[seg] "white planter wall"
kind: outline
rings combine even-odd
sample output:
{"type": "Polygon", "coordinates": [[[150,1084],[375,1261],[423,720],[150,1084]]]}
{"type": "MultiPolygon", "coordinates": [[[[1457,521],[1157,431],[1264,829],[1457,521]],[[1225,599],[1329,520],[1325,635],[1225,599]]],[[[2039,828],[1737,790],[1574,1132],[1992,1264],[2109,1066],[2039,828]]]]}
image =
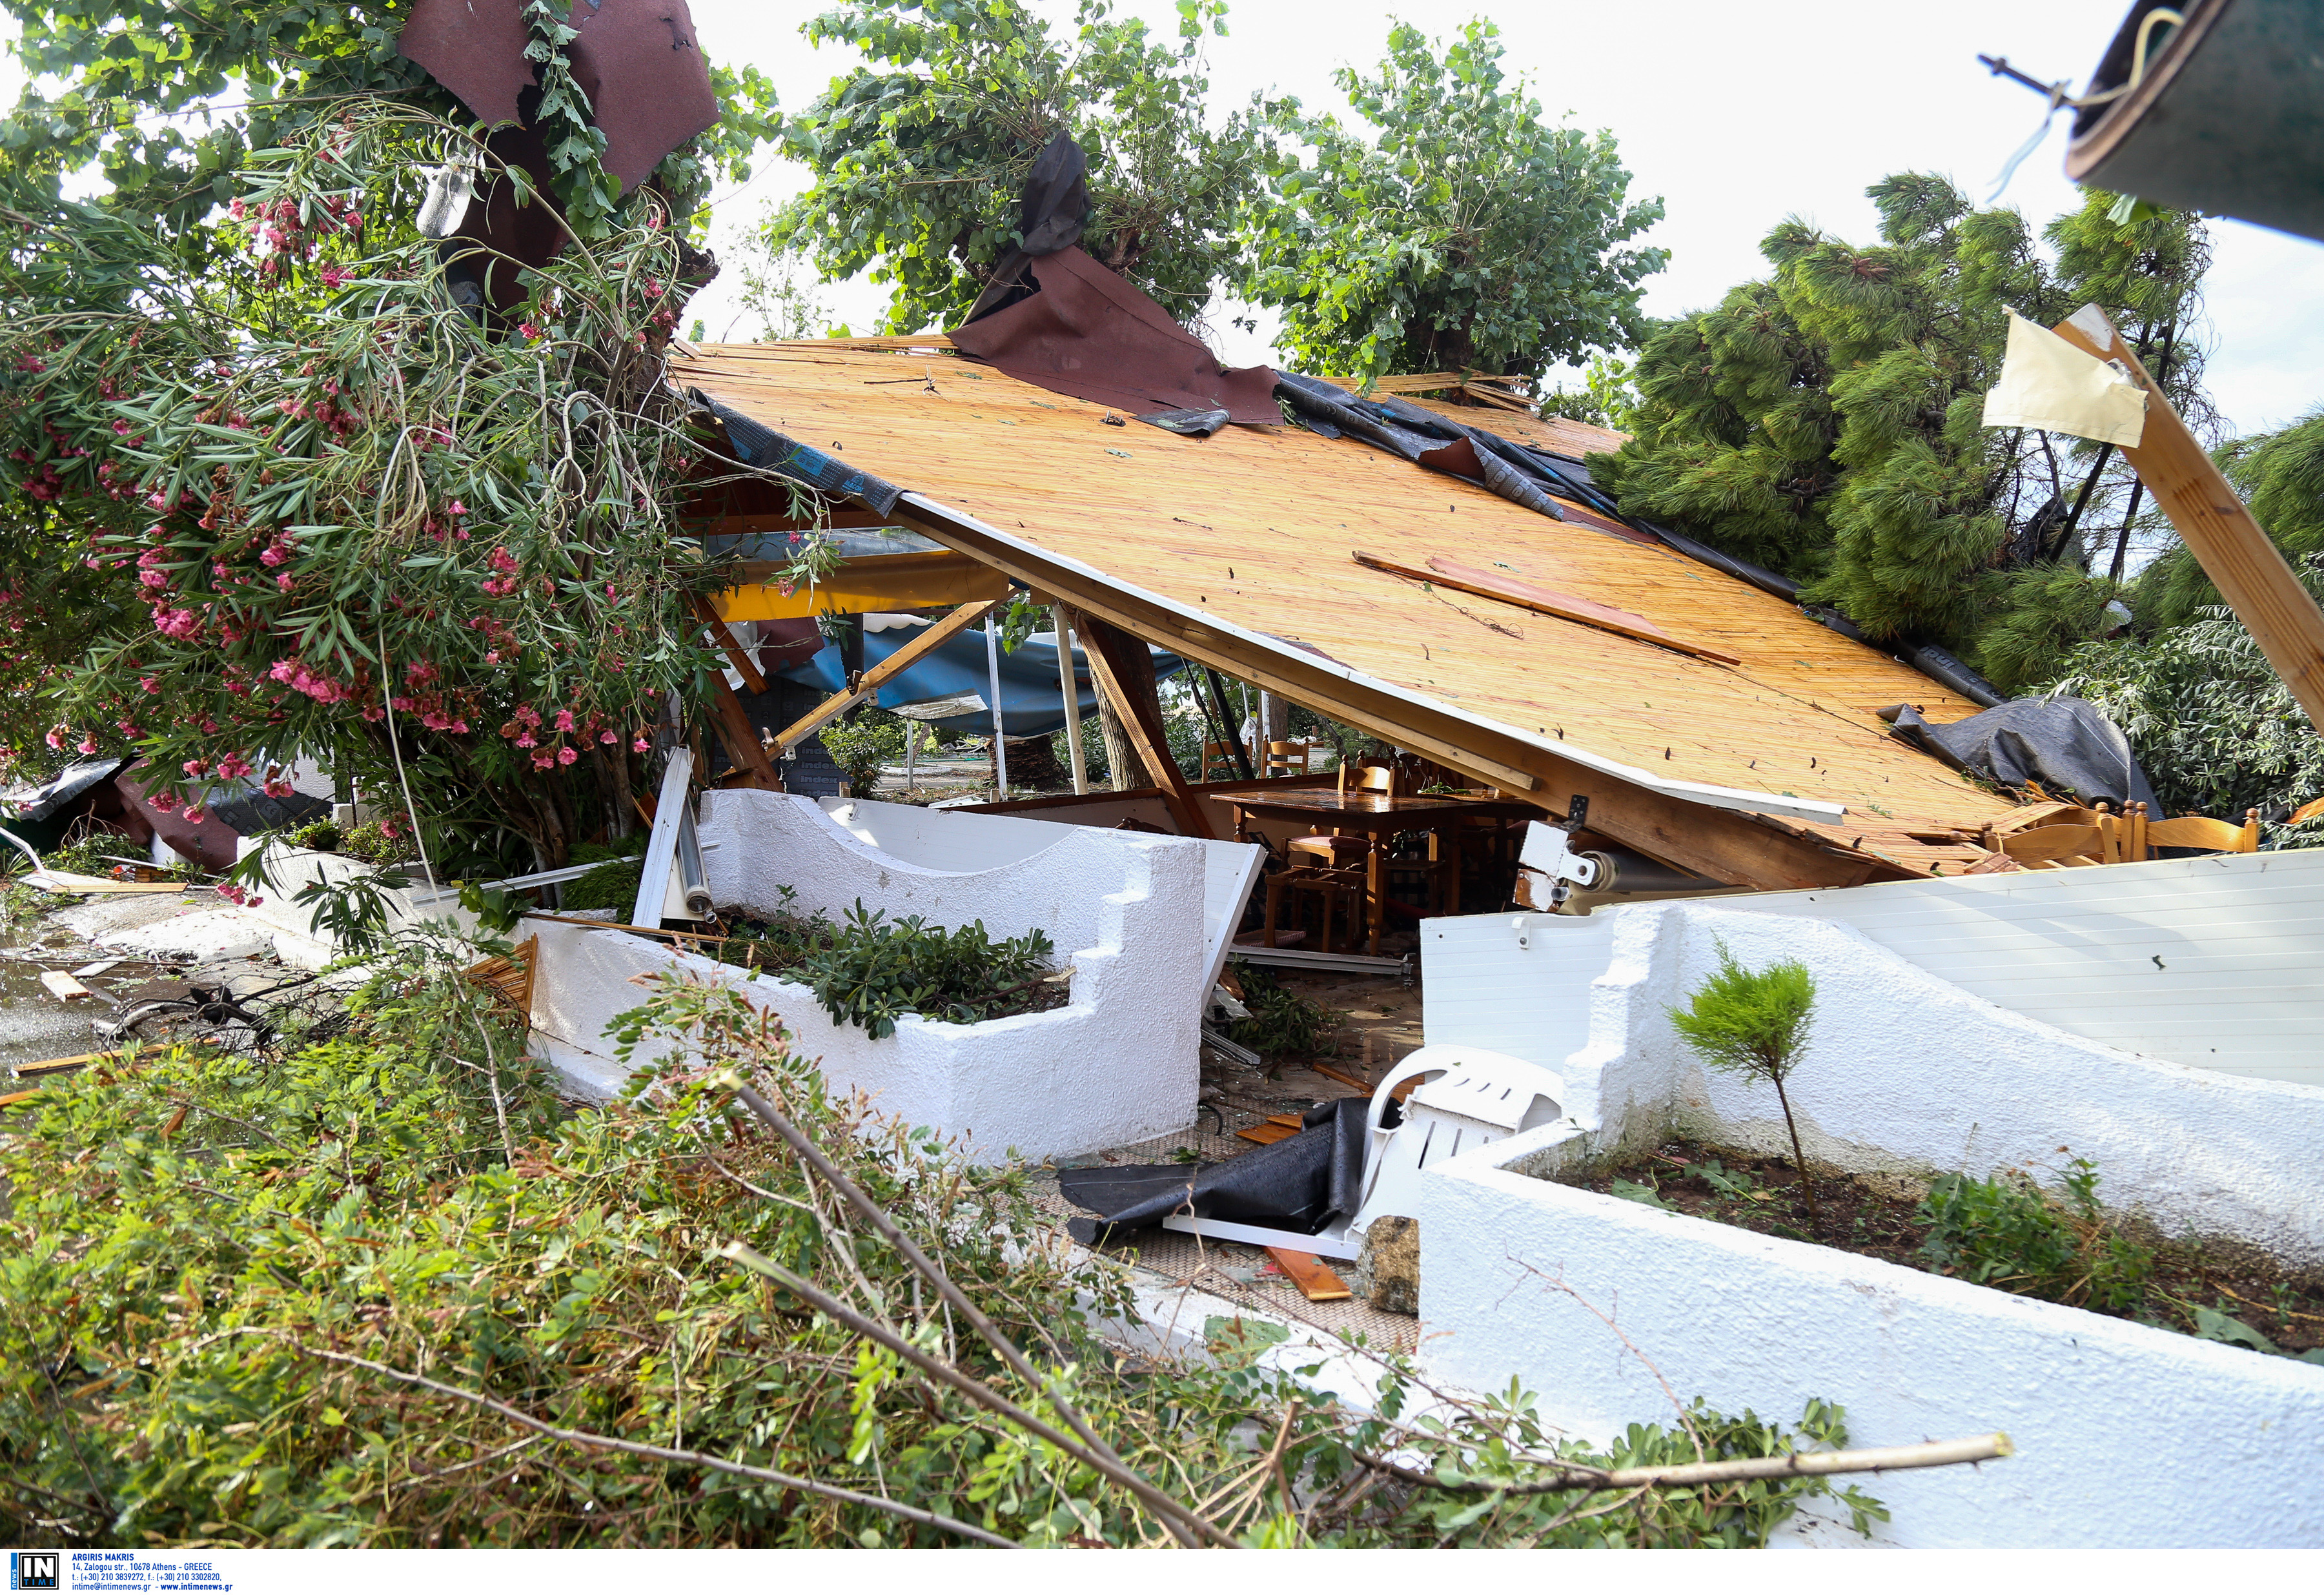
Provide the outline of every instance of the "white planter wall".
{"type": "Polygon", "coordinates": [[[834,1088],[870,1093],[881,1111],[967,1140],[971,1154],[997,1157],[1012,1148],[1032,1158],[1084,1154],[1170,1132],[1193,1122],[1197,1091],[1200,1004],[1208,989],[1204,898],[1207,844],[1135,833],[1104,833],[982,816],[945,816],[919,836],[891,831],[881,839],[907,846],[960,828],[1032,826],[1033,849],[1011,830],[984,855],[924,847],[921,857],[989,868],[940,869],[888,853],[843,829],[810,803],[757,793],[713,793],[703,827],[714,894],[722,906],[771,911],[783,906],[778,885],[794,885],[797,908],[842,914],[857,900],[954,927],[980,919],[996,939],[1038,927],[1048,932],[1073,969],[1069,1007],[961,1027],[906,1017],[893,1036],[875,1041],[858,1027],[833,1023],[806,987],[714,963],[637,936],[533,919],[541,942],[534,990],[534,1047],[579,1094],[603,1099],[618,1093],[623,1074],[605,1030],[612,1019],[646,1000],[632,976],[676,968],[733,985],[782,1019],[801,1055],[816,1060],[834,1088]]]}
{"type": "Polygon", "coordinates": [[[2324,1367],[2251,1352],[1527,1177],[1508,1166],[1555,1161],[1554,1142],[1575,1132],[1553,1126],[1432,1166],[1422,1176],[1421,1349],[1431,1375],[1477,1389],[1504,1389],[1513,1375],[1541,1397],[1544,1415],[1582,1437],[1602,1442],[1632,1422],[1674,1422],[1665,1380],[1681,1401],[1702,1396],[1719,1410],[1794,1423],[1812,1397],[1846,1406],[1852,1446],[1890,1446],[2006,1430],[2019,1454],[1978,1466],[1893,1473],[1856,1480],[1893,1511],[1878,1539],[1906,1546],[2324,1546],[2324,1494],[2315,1489],[2315,1459],[2324,1452],[2324,1367]]]}
{"type": "Polygon", "coordinates": [[[1510,914],[1430,921],[1424,928],[1427,1040],[1487,1046],[1554,1069],[1568,1085],[1567,1109],[1588,1137],[1560,1155],[1654,1137],[1674,1126],[1728,1144],[1781,1153],[1788,1144],[1773,1088],[1701,1067],[1666,1019],[1715,969],[1720,938],[1750,968],[1796,956],[1816,975],[1820,999],[1812,1042],[1788,1088],[1809,1154],[1855,1171],[1970,1172],[2024,1167],[2047,1182],[2073,1157],[2096,1162],[2108,1207],[2143,1210],[2172,1232],[2241,1237],[2297,1263],[2324,1262],[2324,1188],[2313,1177],[2315,1148],[2324,1143],[2324,1088],[2221,1074],[2124,1053],[1995,1005],[1910,963],[1847,926],[1691,901],[1605,909],[1586,917],[1510,914]]]}

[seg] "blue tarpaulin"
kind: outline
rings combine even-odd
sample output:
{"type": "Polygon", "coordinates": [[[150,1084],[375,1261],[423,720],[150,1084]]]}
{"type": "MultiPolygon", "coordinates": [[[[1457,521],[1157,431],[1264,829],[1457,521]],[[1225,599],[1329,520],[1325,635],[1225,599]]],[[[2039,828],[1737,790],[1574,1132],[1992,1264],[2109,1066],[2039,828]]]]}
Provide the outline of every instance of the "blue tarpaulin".
{"type": "MultiPolygon", "coordinates": [[[[986,701],[991,689],[985,634],[980,627],[954,635],[878,691],[876,702],[882,708],[902,712],[920,705],[939,714],[916,713],[911,715],[949,737],[990,735],[993,726],[986,701]]],[[[1055,632],[1037,632],[999,657],[1003,729],[1009,738],[1045,735],[1065,729],[1065,721],[1055,632]]],[[[843,689],[845,679],[840,648],[835,642],[804,663],[779,668],[778,675],[831,695],[843,689]]],[[[864,667],[871,669],[912,640],[921,629],[915,624],[893,624],[882,631],[865,630],[864,667]]],[[[1098,699],[1081,649],[1072,654],[1081,715],[1094,715],[1098,699]]],[[[1183,659],[1155,649],[1157,677],[1166,677],[1185,668],[1183,659]]]]}

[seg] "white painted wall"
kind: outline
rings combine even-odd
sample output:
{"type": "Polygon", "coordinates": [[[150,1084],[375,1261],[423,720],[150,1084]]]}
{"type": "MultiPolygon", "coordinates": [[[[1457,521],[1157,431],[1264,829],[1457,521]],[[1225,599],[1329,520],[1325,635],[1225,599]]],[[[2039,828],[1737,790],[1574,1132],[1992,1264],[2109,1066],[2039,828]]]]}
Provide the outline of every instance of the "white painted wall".
{"type": "Polygon", "coordinates": [[[1968,1171],[2024,1168],[2048,1182],[2073,1157],[2089,1157],[2101,1170],[2100,1197],[2112,1208],[2143,1210],[2172,1232],[2241,1237],[2295,1262],[2324,1262],[2324,1189],[2313,1177],[2315,1148],[2324,1143],[2324,1088],[2223,1074],[2130,1055],[1999,1007],[1901,959],[1847,925],[1743,911],[1723,903],[1669,902],[1603,910],[1586,918],[1541,915],[1481,916],[1431,922],[1423,928],[1427,1040],[1488,1046],[1554,1069],[1567,1083],[1566,1107],[1588,1137],[1561,1156],[1655,1136],[1674,1126],[1729,1144],[1780,1153],[1788,1146],[1773,1088],[1702,1068],[1666,1019],[1715,969],[1720,938],[1750,968],[1796,956],[1815,974],[1819,996],[1812,1042],[1788,1088],[1809,1154],[1852,1170],[1968,1171]]]}
{"type": "MultiPolygon", "coordinates": [[[[532,919],[541,941],[534,990],[534,1047],[580,1094],[603,1099],[619,1092],[623,1074],[604,1031],[611,1019],[646,1000],[631,977],[676,968],[733,985],[783,1019],[801,1054],[816,1059],[835,1089],[866,1091],[881,1111],[968,1140],[972,1155],[999,1156],[1012,1148],[1031,1158],[1084,1154],[1180,1129],[1194,1120],[1205,953],[1204,843],[1139,834],[1102,833],[980,816],[940,816],[965,825],[1033,825],[1049,847],[1016,851],[1006,833],[985,871],[939,871],[884,853],[798,799],[742,792],[711,794],[704,827],[714,892],[722,907],[779,908],[779,884],[795,884],[799,908],[842,913],[857,900],[954,926],[981,919],[995,937],[1046,928],[1074,968],[1069,1007],[964,1027],[905,1018],[893,1036],[875,1041],[856,1026],[834,1024],[806,988],[676,953],[642,936],[532,919]]],[[[915,833],[899,827],[881,836],[909,847],[915,833]]]]}
{"type": "Polygon", "coordinates": [[[1849,889],[1725,898],[1725,905],[1759,912],[1841,920],[1913,963],[1995,1003],[2123,1050],[2223,1072],[2324,1086],[2324,848],[1877,884],[1849,889]]]}
{"type": "Polygon", "coordinates": [[[995,936],[1041,927],[1062,951],[1093,945],[1107,893],[1118,889],[1124,841],[1142,835],[1191,851],[1202,862],[1204,968],[1191,986],[1196,1002],[1216,979],[1265,853],[1257,844],[1152,836],[1047,821],[844,798],[821,799],[743,789],[705,793],[700,830],[713,895],[721,906],[746,906],[763,914],[782,907],[778,887],[792,887],[799,908],[841,917],[859,901],[898,917],[915,915],[952,928],[982,920],[995,936]]]}
{"type": "Polygon", "coordinates": [[[1431,1376],[1477,1389],[1504,1389],[1512,1375],[1540,1396],[1544,1415],[1584,1438],[1602,1442],[1631,1422],[1673,1422],[1665,1380],[1681,1401],[1702,1396],[1718,1409],[1795,1422],[1811,1397],[1846,1406],[1852,1445],[1884,1447],[2006,1430],[2019,1454],[1984,1465],[1887,1474],[1858,1481],[1894,1513],[1877,1538],[1903,1546],[2324,1546],[2324,1496],[2314,1488],[2315,1458],[2324,1453],[2324,1368],[2209,1342],[1803,1243],[1771,1238],[1526,1176],[1510,1166],[1556,1160],[1555,1141],[1574,1132],[1552,1126],[1430,1166],[1420,1177],[1422,1356],[1431,1376]]]}

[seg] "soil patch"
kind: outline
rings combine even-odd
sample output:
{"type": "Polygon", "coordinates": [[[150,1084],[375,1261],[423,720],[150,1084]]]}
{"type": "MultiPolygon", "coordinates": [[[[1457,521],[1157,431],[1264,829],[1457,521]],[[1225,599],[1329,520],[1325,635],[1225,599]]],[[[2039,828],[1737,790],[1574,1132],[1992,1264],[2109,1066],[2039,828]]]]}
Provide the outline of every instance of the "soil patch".
{"type": "MultiPolygon", "coordinates": [[[[1676,1140],[1568,1183],[1766,1234],[1808,1241],[1925,1271],[1961,1277],[1962,1269],[1933,1259],[1928,1250],[1936,1225],[1924,1203],[1925,1184],[1893,1175],[1858,1175],[1811,1165],[1821,1224],[1812,1224],[1796,1172],[1787,1161],[1687,1140],[1676,1140]]],[[[2259,1349],[2254,1337],[2285,1353],[2324,1362],[2324,1270],[2287,1268],[2255,1247],[2165,1239],[2145,1226],[2107,1223],[2098,1234],[2153,1253],[2151,1268],[2136,1300],[2116,1307],[2090,1299],[2066,1303],[2164,1329],[2259,1349]]],[[[2058,1295],[2031,1288],[2021,1293],[2064,1300],[2078,1294],[2070,1288],[2058,1295]]],[[[2009,1289],[2001,1278],[1981,1282],[2009,1289]]]]}

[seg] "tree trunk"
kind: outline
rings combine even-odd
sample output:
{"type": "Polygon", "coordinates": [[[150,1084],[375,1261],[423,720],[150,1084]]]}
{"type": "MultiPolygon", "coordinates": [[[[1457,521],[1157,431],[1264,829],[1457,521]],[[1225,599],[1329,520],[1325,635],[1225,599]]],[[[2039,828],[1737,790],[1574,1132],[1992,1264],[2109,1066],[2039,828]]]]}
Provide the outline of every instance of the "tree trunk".
{"type": "Polygon", "coordinates": [[[1780,1074],[1772,1076],[1786,1121],[1794,1154],[1794,1166],[1800,1179],[1812,1228],[1820,1231],[1821,1227],[1811,1176],[1806,1166],[1790,1104],[1780,1074]]]}
{"type": "Polygon", "coordinates": [[[1148,781],[1143,767],[1110,700],[1102,692],[1098,696],[1098,714],[1102,736],[1104,746],[1108,777],[1112,789],[1119,791],[1146,785],[1148,781]]]}
{"type": "Polygon", "coordinates": [[[1047,792],[1070,788],[1070,777],[1057,756],[1052,736],[1039,736],[1021,739],[1009,738],[1008,761],[1012,788],[1047,792]]]}

